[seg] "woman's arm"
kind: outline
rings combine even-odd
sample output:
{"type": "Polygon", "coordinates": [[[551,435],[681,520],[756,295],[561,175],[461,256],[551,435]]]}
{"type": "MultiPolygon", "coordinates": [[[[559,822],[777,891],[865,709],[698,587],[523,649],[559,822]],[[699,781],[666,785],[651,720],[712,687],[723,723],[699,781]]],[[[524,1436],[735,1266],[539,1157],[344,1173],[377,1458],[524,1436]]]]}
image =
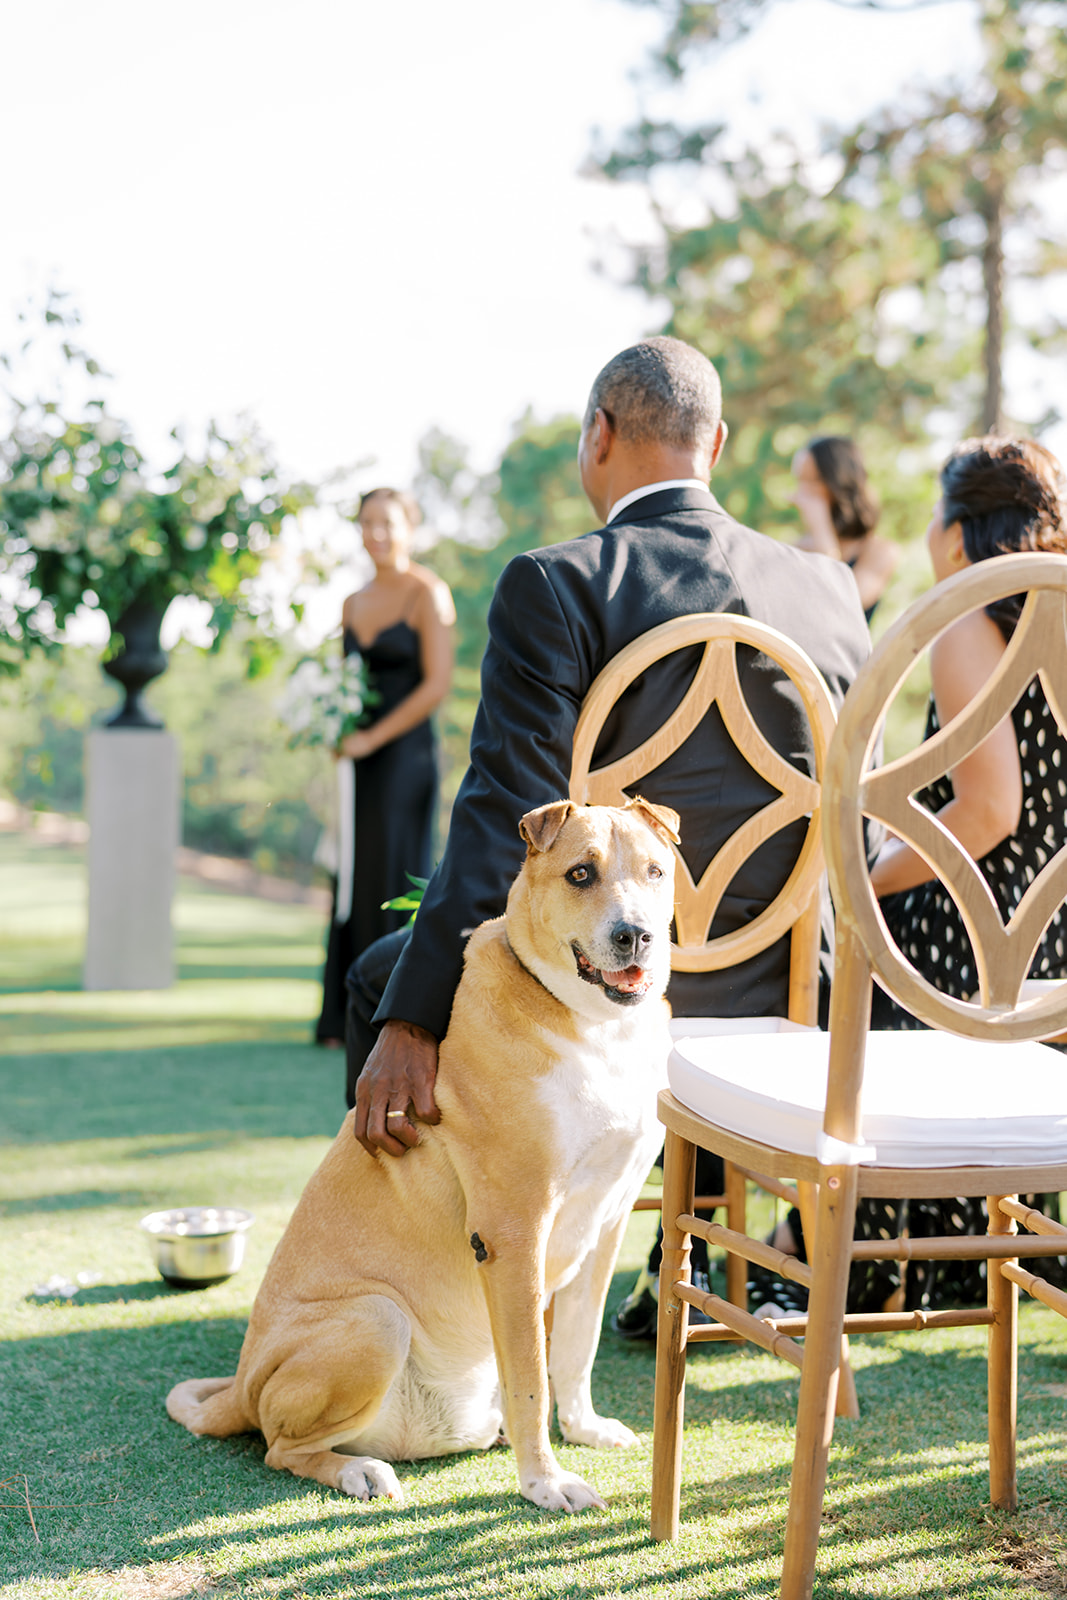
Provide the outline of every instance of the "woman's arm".
{"type": "Polygon", "coordinates": [[[359,760],[398,738],[427,719],[448,692],[451,685],[455,612],[451,594],[446,584],[431,573],[419,576],[420,589],[411,620],[419,639],[422,679],[416,688],[386,715],[369,727],[357,730],[342,740],[339,747],[340,754],[359,760]]]}
{"type": "Polygon", "coordinates": [[[797,542],[799,548],[824,554],[838,560],[842,559],[841,545],[833,521],[828,492],[821,486],[804,483],[797,486],[793,498],[806,531],[797,542]]]}
{"type": "Polygon", "coordinates": [[[857,585],[862,606],[866,612],[881,599],[892,577],[897,565],[899,550],[891,541],[872,534],[860,546],[860,552],[850,566],[857,585]]]}
{"type": "MultiPolygon", "coordinates": [[[[975,860],[979,860],[1016,831],[1022,811],[1023,791],[1021,768],[1014,728],[1010,715],[1005,717],[977,748],[950,772],[955,796],[937,815],[975,860]]],[[[963,618],[935,643],[931,651],[931,672],[939,722],[944,726],[976,696],[996,667],[1006,647],[997,625],[982,612],[963,618]]],[[[870,878],[879,897],[924,884],[935,876],[922,858],[899,839],[890,839],[881,851],[870,878]]]]}

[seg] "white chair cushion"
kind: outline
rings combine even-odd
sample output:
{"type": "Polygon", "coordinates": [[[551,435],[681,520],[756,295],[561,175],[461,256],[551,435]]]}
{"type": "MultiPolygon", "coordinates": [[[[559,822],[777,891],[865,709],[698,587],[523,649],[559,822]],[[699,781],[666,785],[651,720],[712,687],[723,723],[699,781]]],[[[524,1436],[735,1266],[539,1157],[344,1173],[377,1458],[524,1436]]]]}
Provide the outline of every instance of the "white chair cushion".
{"type": "Polygon", "coordinates": [[[818,1029],[775,1016],[759,1016],[738,1018],[687,1017],[672,1018],[668,1026],[673,1040],[754,1033],[807,1032],[818,1032],[818,1029]]]}
{"type": "MultiPolygon", "coordinates": [[[[930,1030],[926,1032],[873,1032],[868,1035],[863,1091],[862,1142],[873,1149],[863,1157],[864,1164],[906,1167],[1067,1163],[1067,1060],[1043,1044],[977,1042],[930,1030]]],[[[677,1038],[669,1059],[669,1084],[677,1100],[712,1123],[765,1144],[807,1156],[817,1156],[825,1106],[829,1035],[771,1019],[678,1019],[679,1028],[689,1024],[689,1037],[677,1038]]]]}

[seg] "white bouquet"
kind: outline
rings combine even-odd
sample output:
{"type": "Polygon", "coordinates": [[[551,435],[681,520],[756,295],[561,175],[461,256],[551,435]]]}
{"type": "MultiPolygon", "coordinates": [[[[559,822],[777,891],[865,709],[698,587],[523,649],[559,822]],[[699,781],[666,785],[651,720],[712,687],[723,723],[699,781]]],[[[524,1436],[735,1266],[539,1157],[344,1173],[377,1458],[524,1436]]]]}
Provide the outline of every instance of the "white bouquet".
{"type": "Polygon", "coordinates": [[[289,730],[289,748],[323,746],[335,750],[341,740],[360,726],[367,710],[376,697],[368,684],[366,667],[361,656],[356,653],[324,661],[316,657],[305,658],[295,667],[276,706],[281,721],[289,730]]]}

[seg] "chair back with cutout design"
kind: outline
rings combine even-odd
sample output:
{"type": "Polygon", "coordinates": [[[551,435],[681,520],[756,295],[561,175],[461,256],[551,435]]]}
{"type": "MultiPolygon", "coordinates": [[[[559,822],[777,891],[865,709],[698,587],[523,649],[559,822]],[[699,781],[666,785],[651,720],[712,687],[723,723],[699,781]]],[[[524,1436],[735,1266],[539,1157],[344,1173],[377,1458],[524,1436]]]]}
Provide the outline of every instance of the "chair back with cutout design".
{"type": "MultiPolygon", "coordinates": [[[[826,771],[823,838],[839,928],[853,935],[878,982],[904,1007],[935,1027],[973,1039],[1036,1040],[1067,1028],[1067,986],[1037,994],[1026,983],[1033,958],[1052,917],[1067,900],[1067,847],[1062,847],[1045,862],[1006,924],[979,867],[947,827],[915,799],[915,794],[956,766],[1008,715],[1037,677],[1061,731],[1067,735],[1067,557],[1034,552],[990,558],[936,585],[889,630],[848,696],[826,771]],[[1027,596],[1018,625],[996,670],[962,712],[910,753],[871,771],[872,756],[887,710],[919,655],[961,616],[1025,590],[1027,596]],[[920,854],[955,901],[974,952],[977,989],[967,1000],[944,993],[917,970],[891,938],[870,881],[864,845],[864,819],[877,819],[920,854]]],[[[1067,795],[1067,773],[1049,770],[1046,781],[1067,795]]]]}
{"type": "Polygon", "coordinates": [[[617,805],[694,733],[712,705],[717,706],[726,729],[743,758],[778,791],[778,797],[746,820],[721,848],[695,883],[681,851],[676,850],[675,930],[671,967],[677,971],[716,971],[742,962],[792,932],[790,1017],[812,1023],[816,1017],[820,887],[823,865],[820,832],[821,778],[836,718],[826,682],[804,651],[777,630],[752,619],[734,614],[698,613],[671,620],[643,634],[622,651],[599,674],[584,700],[574,739],[569,797],[576,802],[617,805]],[[597,739],[615,703],[635,679],[661,658],[694,645],[703,645],[701,662],[684,698],[656,732],[626,756],[598,769],[591,766],[597,739]],[[799,770],[768,744],[743,695],[737,661],[737,648],[747,646],[770,656],[796,687],[811,727],[815,767],[814,777],[799,770]],[[774,899],[747,925],[712,939],[708,935],[719,904],[742,863],[775,832],[805,817],[809,820],[804,840],[789,878],[774,899]]]}

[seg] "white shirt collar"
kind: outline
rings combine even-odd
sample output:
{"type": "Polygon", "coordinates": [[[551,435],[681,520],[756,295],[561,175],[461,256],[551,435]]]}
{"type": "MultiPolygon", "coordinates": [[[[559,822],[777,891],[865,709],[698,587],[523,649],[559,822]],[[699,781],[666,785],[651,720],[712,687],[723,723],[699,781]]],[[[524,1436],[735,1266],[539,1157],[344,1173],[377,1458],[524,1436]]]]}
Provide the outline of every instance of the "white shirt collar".
{"type": "Polygon", "coordinates": [[[654,493],[669,489],[680,488],[694,488],[710,492],[706,481],[695,478],[686,478],[661,481],[636,488],[618,499],[610,509],[605,525],[612,523],[620,513],[639,499],[654,493]]]}

